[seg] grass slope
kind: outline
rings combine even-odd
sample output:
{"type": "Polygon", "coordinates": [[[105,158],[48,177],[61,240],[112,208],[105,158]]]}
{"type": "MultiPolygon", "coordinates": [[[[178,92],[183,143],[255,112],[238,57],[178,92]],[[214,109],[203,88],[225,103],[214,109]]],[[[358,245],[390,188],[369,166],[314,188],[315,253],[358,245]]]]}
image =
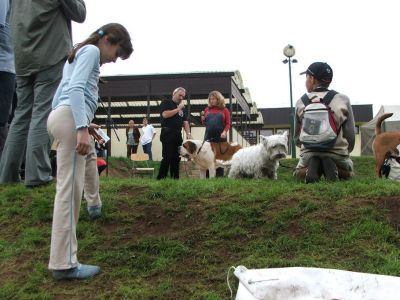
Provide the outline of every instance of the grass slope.
{"type": "MultiPolygon", "coordinates": [[[[54,193],[55,185],[34,189],[27,189],[22,185],[0,185],[0,299],[227,299],[230,294],[226,284],[226,273],[230,266],[244,265],[249,268],[301,266],[332,268],[400,276],[400,235],[398,230],[400,222],[400,186],[398,182],[376,179],[373,175],[373,158],[354,158],[357,176],[351,181],[334,183],[322,182],[308,186],[290,176],[296,160],[283,160],[278,181],[256,180],[231,180],[227,179],[203,180],[183,178],[179,181],[105,177],[101,177],[101,194],[103,202],[103,215],[99,220],[89,221],[84,202],[78,227],[79,256],[80,262],[101,265],[101,275],[87,281],[54,282],[47,269],[54,193]]],[[[237,279],[231,276],[231,285],[237,288],[237,279]]],[[[121,165],[125,160],[111,161],[111,165],[121,165]]]]}

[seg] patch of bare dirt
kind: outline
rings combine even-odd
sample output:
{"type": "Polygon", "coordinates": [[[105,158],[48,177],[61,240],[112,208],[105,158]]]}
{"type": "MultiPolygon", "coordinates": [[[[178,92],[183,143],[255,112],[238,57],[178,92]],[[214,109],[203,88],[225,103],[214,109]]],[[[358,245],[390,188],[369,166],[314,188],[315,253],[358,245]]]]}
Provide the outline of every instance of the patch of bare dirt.
{"type": "Polygon", "coordinates": [[[125,162],[116,160],[110,165],[110,163],[107,168],[102,172],[100,176],[107,176],[107,171],[109,176],[121,178],[131,177],[131,171],[129,167],[125,162]]]}
{"type": "Polygon", "coordinates": [[[400,197],[384,197],[383,198],[379,198],[376,202],[378,207],[384,210],[384,212],[388,220],[392,226],[398,230],[400,229],[400,197]]]}

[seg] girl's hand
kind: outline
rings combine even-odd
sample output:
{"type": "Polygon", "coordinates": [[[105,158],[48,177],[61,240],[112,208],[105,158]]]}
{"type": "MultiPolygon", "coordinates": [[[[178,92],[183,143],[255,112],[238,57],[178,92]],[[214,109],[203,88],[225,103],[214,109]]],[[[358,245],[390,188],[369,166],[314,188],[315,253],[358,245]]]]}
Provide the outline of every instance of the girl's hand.
{"type": "Polygon", "coordinates": [[[225,133],[227,132],[223,131],[220,136],[221,138],[225,139],[227,134],[225,133]]]}
{"type": "Polygon", "coordinates": [[[89,133],[88,128],[81,128],[77,130],[77,143],[76,150],[78,154],[83,155],[87,155],[90,151],[91,147],[90,142],[90,137],[89,133]]]}

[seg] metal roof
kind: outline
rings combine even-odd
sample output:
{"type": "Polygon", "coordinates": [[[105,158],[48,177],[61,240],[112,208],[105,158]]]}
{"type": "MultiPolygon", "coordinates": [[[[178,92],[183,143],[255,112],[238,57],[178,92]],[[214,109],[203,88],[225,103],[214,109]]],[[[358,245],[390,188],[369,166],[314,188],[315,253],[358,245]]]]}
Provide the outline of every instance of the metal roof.
{"type": "Polygon", "coordinates": [[[226,105],[231,112],[233,126],[243,127],[239,124],[247,123],[247,127],[256,128],[261,128],[263,124],[262,116],[252,102],[248,92],[243,86],[239,71],[234,72],[207,72],[172,74],[159,74],[112,76],[102,77],[103,84],[99,84],[99,95],[100,101],[94,121],[101,125],[106,124],[108,114],[110,114],[113,122],[117,127],[126,127],[129,120],[134,120],[136,124],[141,124],[144,116],[148,116],[150,124],[157,127],[160,123],[159,106],[162,100],[171,99],[173,89],[180,86],[186,89],[187,108],[190,116],[191,126],[200,126],[200,113],[207,106],[207,98],[210,91],[218,89],[224,96],[226,105]]]}

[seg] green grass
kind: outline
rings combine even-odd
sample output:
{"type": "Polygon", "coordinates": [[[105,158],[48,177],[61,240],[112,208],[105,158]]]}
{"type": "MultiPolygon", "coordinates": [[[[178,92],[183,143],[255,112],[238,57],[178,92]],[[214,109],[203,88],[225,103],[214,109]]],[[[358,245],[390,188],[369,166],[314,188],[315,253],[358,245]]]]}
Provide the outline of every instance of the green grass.
{"type": "MultiPolygon", "coordinates": [[[[101,177],[101,195],[103,203],[103,216],[95,221],[89,221],[84,201],[77,230],[79,247],[78,257],[82,263],[98,264],[103,271],[92,280],[75,282],[55,282],[47,269],[53,204],[55,189],[54,185],[29,190],[20,184],[0,186],[0,299],[227,299],[230,294],[226,284],[226,276],[228,267],[242,265],[253,268],[300,266],[343,269],[354,271],[400,276],[400,183],[374,178],[372,157],[356,157],[355,161],[356,177],[349,181],[333,183],[323,181],[309,186],[291,177],[296,160],[284,160],[279,170],[278,181],[260,180],[231,180],[226,178],[209,180],[183,178],[178,181],[170,179],[159,181],[142,178],[101,177]]],[[[122,158],[110,159],[110,165],[129,175],[129,161],[122,158]]],[[[231,283],[236,289],[237,281],[232,274],[231,283]]]]}

